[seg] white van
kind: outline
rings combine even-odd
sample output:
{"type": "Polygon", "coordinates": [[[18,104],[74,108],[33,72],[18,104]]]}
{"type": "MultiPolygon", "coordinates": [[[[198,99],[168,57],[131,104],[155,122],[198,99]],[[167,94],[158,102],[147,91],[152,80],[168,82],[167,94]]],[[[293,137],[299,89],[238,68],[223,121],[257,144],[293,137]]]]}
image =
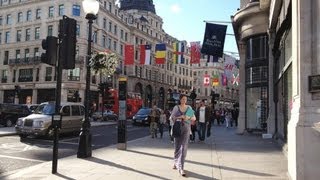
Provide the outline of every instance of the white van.
{"type": "MultiPolygon", "coordinates": [[[[16,124],[15,129],[17,133],[20,137],[25,137],[29,135],[40,136],[44,136],[53,137],[53,127],[51,126],[52,120],[52,116],[55,112],[55,103],[45,102],[47,103],[41,103],[38,108],[34,110],[34,111],[31,115],[21,118],[19,118],[16,124]]],[[[78,103],[66,102],[68,103],[61,103],[60,113],[62,117],[60,133],[79,132],[81,128],[85,113],[85,109],[83,105],[78,103]]]]}

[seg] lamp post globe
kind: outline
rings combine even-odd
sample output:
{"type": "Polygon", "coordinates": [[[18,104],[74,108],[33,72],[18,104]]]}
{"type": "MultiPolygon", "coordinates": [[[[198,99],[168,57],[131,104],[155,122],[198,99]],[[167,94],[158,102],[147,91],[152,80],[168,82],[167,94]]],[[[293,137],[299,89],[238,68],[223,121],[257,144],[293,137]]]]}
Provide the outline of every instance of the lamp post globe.
{"type": "Polygon", "coordinates": [[[89,105],[90,99],[90,89],[91,69],[89,63],[89,61],[91,57],[92,52],[91,48],[92,36],[92,24],[94,19],[95,21],[99,8],[99,2],[96,0],[83,0],[82,4],[84,12],[85,12],[86,16],[85,18],[88,19],[89,28],[87,29],[89,30],[88,37],[88,46],[86,64],[86,70],[87,68],[86,77],[85,99],[84,101],[85,109],[85,118],[83,122],[82,121],[82,126],[79,139],[79,145],[77,155],[78,158],[84,158],[91,157],[92,155],[91,139],[90,126],[89,115],[90,103],[89,105]]]}

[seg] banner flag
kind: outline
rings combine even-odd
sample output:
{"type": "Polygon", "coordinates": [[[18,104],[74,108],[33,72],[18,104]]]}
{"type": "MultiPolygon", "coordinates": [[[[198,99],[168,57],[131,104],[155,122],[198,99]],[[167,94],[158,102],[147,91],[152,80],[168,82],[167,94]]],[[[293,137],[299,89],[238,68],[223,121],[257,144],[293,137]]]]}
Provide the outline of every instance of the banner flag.
{"type": "Polygon", "coordinates": [[[207,55],[207,63],[213,62],[212,63],[218,62],[218,59],[220,59],[216,56],[207,55]]]}
{"type": "Polygon", "coordinates": [[[191,64],[199,64],[200,62],[201,54],[200,50],[201,48],[200,41],[196,41],[198,42],[190,42],[191,48],[190,56],[191,58],[191,64]]]}
{"type": "Polygon", "coordinates": [[[219,86],[219,76],[218,75],[214,75],[212,79],[212,86],[219,86]]]}
{"type": "Polygon", "coordinates": [[[210,76],[207,74],[205,74],[204,77],[204,86],[209,86],[210,84],[210,76]]]}
{"type": "Polygon", "coordinates": [[[227,27],[227,25],[223,25],[208,23],[206,23],[206,27],[205,32],[204,39],[201,51],[201,53],[214,56],[221,57],[223,56],[223,53],[225,38],[227,27]]]}
{"type": "Polygon", "coordinates": [[[222,75],[221,73],[221,78],[222,84],[221,82],[222,86],[227,86],[228,82],[227,84],[227,76],[223,73],[222,75]]]}
{"type": "Polygon", "coordinates": [[[176,43],[173,43],[173,63],[176,64],[180,64],[184,63],[184,55],[183,57],[184,51],[184,43],[180,42],[176,43]]]}
{"type": "Polygon", "coordinates": [[[232,83],[234,85],[238,86],[239,84],[239,73],[236,74],[238,75],[233,74],[232,83]]]}
{"type": "Polygon", "coordinates": [[[166,44],[156,44],[155,49],[155,58],[156,64],[165,64],[166,54],[166,44]]]}
{"type": "Polygon", "coordinates": [[[134,45],[132,45],[126,44],[125,47],[125,52],[124,65],[134,65],[134,45]]]}
{"type": "Polygon", "coordinates": [[[140,64],[149,65],[151,64],[151,45],[140,45],[140,64]]]}

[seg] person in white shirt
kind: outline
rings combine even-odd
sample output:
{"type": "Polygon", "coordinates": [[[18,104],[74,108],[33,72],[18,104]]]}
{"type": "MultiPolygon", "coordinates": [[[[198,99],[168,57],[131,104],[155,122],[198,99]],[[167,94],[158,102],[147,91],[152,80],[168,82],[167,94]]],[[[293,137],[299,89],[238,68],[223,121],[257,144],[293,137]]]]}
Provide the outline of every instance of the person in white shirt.
{"type": "Polygon", "coordinates": [[[199,141],[203,141],[205,140],[206,130],[206,126],[209,125],[209,121],[211,120],[211,116],[212,114],[210,108],[205,105],[205,100],[202,100],[200,104],[200,106],[196,111],[196,118],[198,122],[198,128],[199,141]]]}

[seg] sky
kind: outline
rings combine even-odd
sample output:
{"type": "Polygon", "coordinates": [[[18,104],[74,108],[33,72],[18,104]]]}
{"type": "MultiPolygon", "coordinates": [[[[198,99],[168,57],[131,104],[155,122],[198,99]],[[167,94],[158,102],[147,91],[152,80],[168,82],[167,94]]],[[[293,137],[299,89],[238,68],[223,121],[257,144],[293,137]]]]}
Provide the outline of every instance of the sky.
{"type": "MultiPolygon", "coordinates": [[[[227,25],[227,34],[234,34],[233,29],[231,23],[220,23],[221,21],[226,22],[231,22],[231,15],[234,15],[237,10],[240,6],[240,0],[153,0],[154,5],[155,3],[156,14],[163,19],[163,28],[167,34],[171,35],[179,40],[185,40],[188,42],[199,41],[203,42],[205,30],[206,21],[211,23],[222,24],[227,25]]],[[[224,52],[238,52],[238,51],[234,35],[226,35],[224,47],[224,52]]]]}
{"type": "MultiPolygon", "coordinates": [[[[233,29],[231,23],[219,23],[222,22],[231,22],[231,15],[234,15],[237,10],[240,6],[240,0],[153,0],[154,6],[155,4],[156,14],[163,19],[163,28],[166,33],[180,40],[185,40],[189,43],[194,41],[198,41],[203,42],[206,22],[227,25],[227,34],[234,34],[233,29]]],[[[234,35],[226,35],[225,41],[224,48],[225,53],[232,52],[238,53],[238,51],[234,35]]],[[[230,54],[237,57],[239,54],[230,54]]]]}

